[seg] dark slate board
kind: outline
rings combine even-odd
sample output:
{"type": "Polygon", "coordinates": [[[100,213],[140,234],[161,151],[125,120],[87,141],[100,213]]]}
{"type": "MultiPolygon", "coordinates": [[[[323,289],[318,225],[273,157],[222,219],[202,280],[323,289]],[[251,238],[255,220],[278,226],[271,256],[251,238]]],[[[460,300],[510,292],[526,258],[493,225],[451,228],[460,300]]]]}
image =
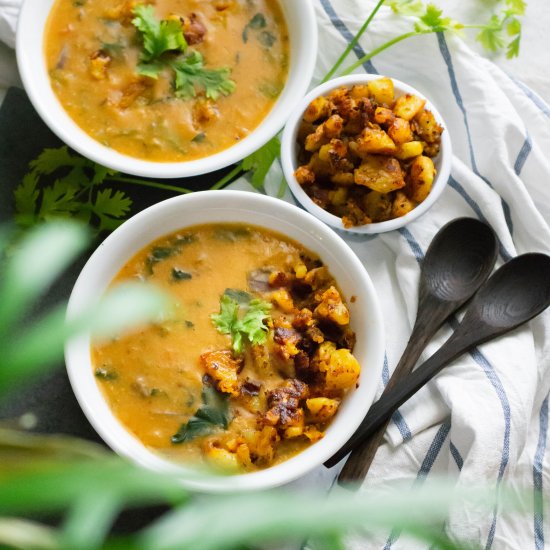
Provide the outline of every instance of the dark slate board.
{"type": "MultiPolygon", "coordinates": [[[[27,171],[28,163],[38,156],[44,148],[57,147],[63,144],[40,119],[23,90],[16,88],[10,88],[0,110],[0,223],[11,222],[13,215],[13,191],[27,171]]],[[[13,418],[28,412],[34,413],[38,419],[36,431],[47,433],[63,433],[100,441],[98,436],[84,416],[72,392],[64,366],[60,364],[55,370],[32,385],[13,393],[6,401],[0,402],[0,418],[13,418]]],[[[67,300],[79,272],[88,256],[80,259],[55,285],[34,309],[30,320],[52,305],[67,300]]],[[[118,185],[131,196],[134,202],[132,214],[175,194],[170,192],[140,187],[118,185]]],[[[229,169],[199,177],[182,180],[166,180],[167,183],[197,190],[208,188],[225,174],[229,169]]]]}

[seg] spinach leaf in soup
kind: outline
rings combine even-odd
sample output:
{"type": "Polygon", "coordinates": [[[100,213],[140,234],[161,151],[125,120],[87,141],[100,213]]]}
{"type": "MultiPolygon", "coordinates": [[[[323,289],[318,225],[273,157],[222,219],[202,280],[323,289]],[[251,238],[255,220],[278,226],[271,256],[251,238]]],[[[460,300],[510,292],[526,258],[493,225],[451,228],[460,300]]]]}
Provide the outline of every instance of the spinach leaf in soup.
{"type": "Polygon", "coordinates": [[[230,422],[228,396],[220,393],[213,387],[204,385],[202,392],[202,404],[199,408],[187,423],[182,424],[179,430],[171,438],[172,444],[180,444],[198,437],[210,434],[217,428],[222,428],[227,429],[230,422]]]}
{"type": "Polygon", "coordinates": [[[192,279],[192,274],[188,272],[182,270],[178,268],[173,268],[171,272],[171,279],[173,282],[177,282],[185,280],[189,280],[192,279]]]}
{"type": "Polygon", "coordinates": [[[267,27],[267,22],[265,16],[261,13],[256,13],[247,24],[244,29],[242,35],[243,42],[246,43],[248,42],[250,30],[259,30],[267,27]]]}
{"type": "Polygon", "coordinates": [[[179,235],[170,240],[166,245],[161,245],[152,247],[151,251],[146,258],[145,263],[146,274],[150,276],[154,274],[154,267],[159,263],[179,253],[184,246],[194,243],[197,239],[196,235],[191,233],[189,234],[179,235]]]}
{"type": "Polygon", "coordinates": [[[264,31],[259,34],[258,38],[260,42],[263,46],[267,48],[271,48],[273,46],[277,39],[271,32],[267,31],[264,31]]]}
{"type": "Polygon", "coordinates": [[[113,381],[118,379],[118,373],[114,369],[103,366],[96,368],[94,374],[96,378],[106,381],[113,381]]]}

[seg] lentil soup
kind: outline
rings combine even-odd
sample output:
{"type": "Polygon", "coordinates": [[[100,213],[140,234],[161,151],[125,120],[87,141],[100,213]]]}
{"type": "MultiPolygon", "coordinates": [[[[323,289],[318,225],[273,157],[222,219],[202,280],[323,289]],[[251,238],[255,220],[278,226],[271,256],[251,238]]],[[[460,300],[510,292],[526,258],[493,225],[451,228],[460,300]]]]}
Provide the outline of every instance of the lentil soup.
{"type": "Polygon", "coordinates": [[[45,39],[45,54],[52,87],[62,105],[78,126],[103,145],[132,157],[161,162],[173,162],[199,159],[222,151],[245,137],[258,126],[271,110],[284,86],[288,72],[289,41],[287,28],[278,0],[157,0],[145,3],[133,0],[56,0],[48,20],[45,39]]]}
{"type": "Polygon", "coordinates": [[[175,461],[196,464],[205,463],[232,473],[255,471],[282,462],[321,439],[345,396],[356,387],[361,368],[352,353],[356,337],[350,327],[349,311],[336,283],[320,259],[297,243],[267,230],[240,224],[210,224],[191,228],[159,239],[139,252],[121,269],[114,283],[137,278],[155,283],[173,296],[177,311],[171,319],[92,347],[92,362],[96,378],[111,409],[120,422],[147,447],[175,461]]]}

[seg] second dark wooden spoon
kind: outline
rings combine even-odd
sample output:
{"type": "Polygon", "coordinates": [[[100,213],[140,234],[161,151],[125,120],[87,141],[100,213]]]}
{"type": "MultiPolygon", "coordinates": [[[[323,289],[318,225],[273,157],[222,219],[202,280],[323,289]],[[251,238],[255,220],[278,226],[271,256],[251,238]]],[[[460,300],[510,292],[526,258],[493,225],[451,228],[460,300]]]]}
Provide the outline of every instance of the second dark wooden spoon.
{"type": "MultiPolygon", "coordinates": [[[[443,226],[433,239],[426,253],[421,270],[417,316],[408,344],[385,389],[382,398],[400,380],[410,373],[427,344],[449,316],[462,306],[476,292],[492,271],[498,254],[497,240],[493,231],[487,224],[472,218],[458,218],[443,226]]],[[[366,441],[355,449],[340,474],[339,480],[361,479],[366,475],[384,435],[389,419],[366,441]]],[[[328,467],[332,467],[352,449],[345,447],[324,464],[328,467]]]]}
{"type": "Polygon", "coordinates": [[[497,270],[476,295],[469,306],[461,323],[444,345],[424,363],[408,376],[397,383],[395,387],[374,404],[360,426],[345,447],[353,448],[371,435],[390,418],[395,411],[448,364],[469,349],[502,335],[522,325],[540,313],[550,305],[550,255],[532,253],[516,257],[497,270]]]}

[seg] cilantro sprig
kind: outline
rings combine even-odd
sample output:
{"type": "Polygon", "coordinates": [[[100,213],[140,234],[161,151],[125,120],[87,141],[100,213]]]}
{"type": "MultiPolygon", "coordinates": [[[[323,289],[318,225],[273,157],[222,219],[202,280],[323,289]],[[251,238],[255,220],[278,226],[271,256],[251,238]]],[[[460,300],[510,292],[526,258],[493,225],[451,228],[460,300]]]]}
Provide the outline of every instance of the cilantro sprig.
{"type": "Polygon", "coordinates": [[[265,323],[268,318],[271,304],[254,298],[246,292],[227,289],[220,299],[220,310],[218,314],[212,314],[211,319],[214,325],[220,333],[231,335],[233,351],[237,354],[241,354],[245,344],[255,345],[264,343],[267,338],[268,327],[265,323]]]}
{"type": "Polygon", "coordinates": [[[139,32],[143,47],[137,68],[138,74],[151,78],[157,79],[161,71],[167,68],[171,69],[175,75],[173,84],[176,97],[187,100],[195,97],[202,92],[209,99],[216,100],[222,95],[227,96],[235,90],[236,84],[231,78],[231,69],[227,67],[209,69],[204,66],[204,59],[201,53],[195,50],[189,50],[182,28],[181,22],[177,20],[157,20],[153,6],[147,5],[138,5],[133,10],[134,18],[131,22],[139,32]]]}
{"type": "Polygon", "coordinates": [[[124,221],[130,212],[133,201],[126,193],[107,184],[123,183],[140,185],[183,193],[191,192],[187,189],[129,177],[107,168],[70,151],[66,145],[62,147],[45,149],[37,158],[30,162],[28,172],[14,191],[16,223],[23,227],[30,227],[40,222],[58,218],[76,218],[95,227],[98,232],[113,230],[124,221]]]}

